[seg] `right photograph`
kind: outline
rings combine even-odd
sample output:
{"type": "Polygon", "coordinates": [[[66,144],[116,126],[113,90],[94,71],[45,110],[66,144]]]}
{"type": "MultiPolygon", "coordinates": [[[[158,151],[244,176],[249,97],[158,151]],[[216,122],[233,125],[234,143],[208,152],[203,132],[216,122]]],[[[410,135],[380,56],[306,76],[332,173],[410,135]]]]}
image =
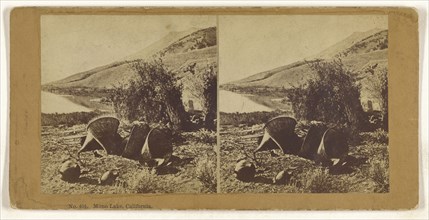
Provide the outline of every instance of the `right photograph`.
{"type": "Polygon", "coordinates": [[[254,15],[238,16],[218,16],[219,77],[220,171],[220,193],[389,193],[388,76],[388,15],[254,15]]]}

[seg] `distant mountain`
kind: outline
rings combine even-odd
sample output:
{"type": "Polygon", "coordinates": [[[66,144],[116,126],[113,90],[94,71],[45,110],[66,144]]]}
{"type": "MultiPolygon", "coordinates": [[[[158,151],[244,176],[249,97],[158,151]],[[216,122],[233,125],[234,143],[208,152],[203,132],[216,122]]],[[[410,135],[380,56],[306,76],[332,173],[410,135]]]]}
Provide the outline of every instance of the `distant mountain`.
{"type": "Polygon", "coordinates": [[[187,66],[195,63],[195,68],[202,68],[206,66],[217,62],[217,52],[216,27],[212,27],[200,30],[192,29],[182,32],[172,32],[163,38],[140,51],[130,55],[116,62],[72,75],[63,79],[42,85],[42,89],[48,90],[53,89],[59,90],[84,88],[104,89],[108,89],[122,84],[126,84],[136,76],[132,68],[133,63],[138,62],[138,60],[149,60],[157,58],[161,58],[168,68],[172,71],[178,74],[185,74],[187,66]]]}
{"type": "Polygon", "coordinates": [[[317,60],[330,60],[340,58],[346,67],[359,73],[360,80],[363,85],[362,92],[364,96],[370,96],[365,85],[365,70],[369,67],[375,69],[387,68],[387,58],[388,34],[387,30],[375,29],[365,32],[358,32],[354,33],[345,39],[326,49],[315,55],[297,62],[259,73],[253,75],[237,81],[231,82],[221,85],[224,88],[253,88],[264,87],[283,88],[288,89],[294,86],[300,85],[315,76],[314,72],[310,68],[307,62],[313,62],[317,60]]]}
{"type": "Polygon", "coordinates": [[[192,28],[185,31],[177,32],[171,32],[167,35],[161,39],[152,44],[145,48],[135,53],[128,56],[123,59],[124,61],[127,60],[147,59],[154,55],[155,54],[169,46],[171,44],[188,35],[198,30],[199,29],[193,28],[192,28]]]}
{"type": "MultiPolygon", "coordinates": [[[[384,30],[376,28],[365,32],[356,32],[351,35],[345,39],[341,41],[322,51],[314,56],[308,59],[315,58],[326,59],[347,55],[347,50],[353,48],[353,46],[358,47],[365,42],[377,42],[380,40],[387,42],[387,30],[384,30]]],[[[366,45],[366,50],[371,48],[376,49],[380,49],[373,45],[366,45]]],[[[353,52],[358,52],[357,50],[353,52]]]]}

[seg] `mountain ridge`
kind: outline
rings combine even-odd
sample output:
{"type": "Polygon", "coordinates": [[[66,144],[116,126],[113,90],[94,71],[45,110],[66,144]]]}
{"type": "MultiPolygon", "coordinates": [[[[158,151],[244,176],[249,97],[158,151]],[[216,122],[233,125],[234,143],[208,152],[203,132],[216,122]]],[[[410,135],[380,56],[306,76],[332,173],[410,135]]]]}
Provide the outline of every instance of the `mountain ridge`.
{"type": "Polygon", "coordinates": [[[180,39],[198,30],[197,28],[191,28],[183,31],[179,31],[171,32],[159,40],[153,43],[148,46],[137,52],[127,56],[122,59],[123,61],[141,59],[146,59],[153,55],[164,48],[171,43],[180,39]]]}
{"type": "Polygon", "coordinates": [[[207,63],[212,63],[217,62],[216,57],[217,48],[216,31],[216,27],[210,27],[199,29],[190,29],[180,32],[173,32],[167,35],[138,52],[125,57],[109,64],[93,68],[89,70],[77,73],[56,81],[47,83],[42,85],[42,89],[49,90],[56,90],[76,88],[110,89],[116,86],[125,84],[134,78],[136,74],[132,68],[133,63],[143,60],[157,59],[158,58],[162,59],[168,68],[172,71],[183,74],[183,70],[180,69],[186,60],[187,63],[198,63],[197,68],[207,65],[207,63]]]}
{"type": "Polygon", "coordinates": [[[268,87],[290,88],[296,86],[312,77],[312,72],[306,63],[321,60],[341,59],[346,67],[350,68],[356,71],[361,71],[366,68],[366,66],[375,61],[381,64],[377,68],[382,68],[387,67],[387,30],[379,29],[373,29],[363,32],[356,32],[341,41],[318,53],[305,59],[281,66],[246,77],[242,79],[222,84],[223,87],[268,87]]]}

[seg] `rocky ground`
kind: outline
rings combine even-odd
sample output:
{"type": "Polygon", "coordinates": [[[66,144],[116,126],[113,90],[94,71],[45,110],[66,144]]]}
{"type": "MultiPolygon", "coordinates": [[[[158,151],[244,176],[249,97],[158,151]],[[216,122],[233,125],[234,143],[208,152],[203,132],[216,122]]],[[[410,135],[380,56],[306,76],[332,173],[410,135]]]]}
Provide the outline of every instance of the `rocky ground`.
{"type": "Polygon", "coordinates": [[[270,152],[264,152],[258,153],[256,163],[252,158],[252,152],[258,146],[256,136],[262,135],[262,124],[251,126],[222,126],[220,132],[221,148],[220,161],[221,165],[220,176],[220,189],[222,193],[312,193],[324,193],[328,192],[332,193],[355,192],[369,193],[374,192],[387,192],[389,188],[388,181],[388,147],[385,133],[379,132],[360,133],[362,141],[357,146],[350,146],[349,159],[348,165],[339,170],[333,171],[321,166],[317,165],[312,161],[292,155],[286,155],[279,151],[275,152],[278,155],[271,155],[270,152]],[[235,178],[234,169],[237,160],[246,157],[256,165],[256,174],[254,180],[247,182],[241,181],[235,178]],[[273,179],[281,170],[292,170],[292,180],[285,184],[273,184],[273,179]]]}
{"type": "MultiPolygon", "coordinates": [[[[79,179],[75,182],[70,183],[62,180],[58,170],[63,162],[69,160],[76,161],[77,152],[80,147],[80,137],[86,135],[85,124],[66,127],[42,126],[41,174],[41,185],[43,193],[56,194],[90,194],[141,193],[211,193],[216,192],[216,155],[215,151],[216,139],[215,133],[206,131],[188,132],[180,134],[181,141],[173,141],[173,153],[175,160],[167,167],[157,170],[144,167],[136,161],[113,155],[96,156],[91,152],[82,152],[79,163],[82,173],[79,179]],[[117,179],[111,185],[101,185],[97,182],[103,173],[116,168],[119,172],[117,179]]],[[[126,131],[120,130],[123,137],[127,135],[126,131]]]]}

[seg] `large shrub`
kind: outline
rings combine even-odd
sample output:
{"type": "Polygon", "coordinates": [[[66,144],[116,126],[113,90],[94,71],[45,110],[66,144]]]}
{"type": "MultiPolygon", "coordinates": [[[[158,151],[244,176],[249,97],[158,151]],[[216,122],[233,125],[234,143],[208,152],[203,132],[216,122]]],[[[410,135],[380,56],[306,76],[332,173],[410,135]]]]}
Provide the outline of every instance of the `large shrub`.
{"type": "Polygon", "coordinates": [[[321,61],[312,62],[308,64],[315,73],[315,77],[309,80],[306,84],[294,88],[286,95],[292,104],[293,110],[297,119],[322,121],[324,122],[343,126],[353,133],[357,132],[364,119],[364,113],[360,101],[360,87],[355,78],[356,73],[347,70],[340,60],[335,60],[331,62],[321,61]]]}
{"type": "Polygon", "coordinates": [[[112,101],[116,112],[121,116],[131,121],[136,120],[145,121],[151,123],[170,123],[174,129],[182,129],[187,120],[187,116],[182,101],[182,90],[181,86],[171,72],[165,68],[164,64],[159,59],[151,62],[138,61],[134,63],[132,67],[137,74],[137,78],[129,82],[129,84],[120,86],[115,88],[111,96],[112,101]]]}

